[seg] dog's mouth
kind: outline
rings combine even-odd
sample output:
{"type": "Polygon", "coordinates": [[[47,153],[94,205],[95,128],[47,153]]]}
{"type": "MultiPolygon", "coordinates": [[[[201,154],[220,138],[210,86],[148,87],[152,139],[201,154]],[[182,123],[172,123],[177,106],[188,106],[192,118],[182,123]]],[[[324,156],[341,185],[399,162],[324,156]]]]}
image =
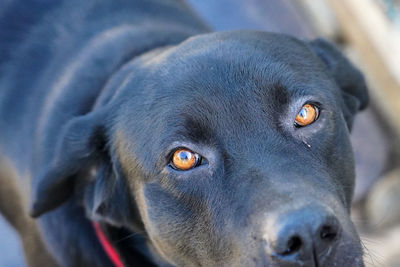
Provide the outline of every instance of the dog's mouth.
{"type": "Polygon", "coordinates": [[[142,266],[157,266],[148,258],[151,258],[150,252],[146,245],[146,239],[143,235],[132,232],[125,228],[124,227],[120,228],[104,223],[98,223],[98,229],[102,232],[96,234],[105,252],[115,267],[142,266]],[[104,234],[104,238],[100,237],[104,234]]]}

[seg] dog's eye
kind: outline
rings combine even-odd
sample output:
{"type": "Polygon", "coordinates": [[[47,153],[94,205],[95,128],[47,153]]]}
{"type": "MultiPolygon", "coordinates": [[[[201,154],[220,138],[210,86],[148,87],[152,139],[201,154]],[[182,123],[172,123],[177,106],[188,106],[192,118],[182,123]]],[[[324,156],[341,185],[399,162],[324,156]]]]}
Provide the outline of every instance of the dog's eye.
{"type": "Polygon", "coordinates": [[[294,123],[296,127],[303,127],[309,125],[318,119],[319,113],[319,108],[312,104],[304,104],[301,109],[298,113],[295,119],[295,121],[294,123]]]}
{"type": "Polygon", "coordinates": [[[201,156],[198,154],[188,149],[184,148],[180,148],[174,152],[172,156],[171,163],[170,163],[173,168],[179,170],[183,170],[183,171],[191,169],[197,166],[201,163],[201,156]]]}

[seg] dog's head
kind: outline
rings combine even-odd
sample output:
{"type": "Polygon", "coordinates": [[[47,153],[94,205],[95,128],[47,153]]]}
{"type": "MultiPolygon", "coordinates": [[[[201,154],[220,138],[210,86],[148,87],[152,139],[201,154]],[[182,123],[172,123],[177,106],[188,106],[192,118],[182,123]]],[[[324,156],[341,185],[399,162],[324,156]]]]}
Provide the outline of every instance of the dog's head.
{"type": "Polygon", "coordinates": [[[362,266],[362,253],[357,235],[349,218],[349,212],[354,184],[354,165],[349,133],[355,113],[366,106],[368,96],[362,75],[329,43],[319,40],[308,43],[282,35],[258,32],[224,32],[193,37],[179,45],[150,52],[125,65],[109,82],[94,111],[70,121],[60,138],[54,163],[44,173],[35,191],[34,216],[55,208],[73,195],[81,197],[89,219],[102,221],[111,227],[120,227],[143,234],[154,251],[162,260],[177,266],[362,266]]]}

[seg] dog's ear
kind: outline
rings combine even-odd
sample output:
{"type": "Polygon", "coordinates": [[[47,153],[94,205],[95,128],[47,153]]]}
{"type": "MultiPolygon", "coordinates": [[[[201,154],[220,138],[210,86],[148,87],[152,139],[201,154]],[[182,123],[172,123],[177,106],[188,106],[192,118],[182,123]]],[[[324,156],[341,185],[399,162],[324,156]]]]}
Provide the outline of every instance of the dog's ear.
{"type": "Polygon", "coordinates": [[[331,74],[341,90],[345,105],[343,113],[350,130],[353,123],[353,119],[356,112],[363,109],[367,106],[369,97],[366,84],[363,76],[359,70],[351,64],[349,60],[331,43],[323,39],[317,39],[310,42],[310,45],[313,51],[326,65],[331,74]]]}
{"type": "Polygon", "coordinates": [[[118,160],[112,159],[110,154],[105,153],[97,160],[93,173],[94,179],[84,187],[83,200],[87,216],[93,220],[98,221],[105,221],[110,224],[120,228],[123,225],[130,225],[134,231],[144,232],[144,227],[140,217],[138,208],[130,193],[130,189],[126,179],[123,178],[122,169],[118,160]]]}
{"type": "Polygon", "coordinates": [[[48,165],[35,181],[33,187],[33,200],[30,212],[32,217],[37,217],[44,213],[56,208],[68,199],[73,193],[78,177],[89,170],[91,166],[102,151],[106,143],[105,132],[103,125],[104,117],[102,111],[87,113],[89,114],[73,118],[64,127],[56,145],[52,161],[48,165]]]}

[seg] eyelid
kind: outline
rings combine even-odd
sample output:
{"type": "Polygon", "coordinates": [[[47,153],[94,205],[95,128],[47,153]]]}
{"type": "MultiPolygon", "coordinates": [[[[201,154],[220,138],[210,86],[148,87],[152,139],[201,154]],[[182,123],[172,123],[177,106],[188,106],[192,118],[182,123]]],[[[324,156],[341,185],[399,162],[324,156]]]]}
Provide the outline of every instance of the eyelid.
{"type": "Polygon", "coordinates": [[[179,141],[168,141],[168,145],[165,145],[163,150],[164,152],[162,158],[164,158],[168,163],[172,156],[175,152],[176,151],[180,149],[187,149],[195,153],[197,153],[201,156],[205,157],[208,153],[207,151],[207,147],[201,144],[197,144],[189,141],[183,140],[182,141],[178,140],[179,141]]]}
{"type": "Polygon", "coordinates": [[[320,110],[322,109],[322,104],[320,102],[312,100],[308,100],[310,101],[306,101],[302,104],[301,108],[302,107],[307,104],[308,104],[312,105],[316,107],[320,110]]]}

